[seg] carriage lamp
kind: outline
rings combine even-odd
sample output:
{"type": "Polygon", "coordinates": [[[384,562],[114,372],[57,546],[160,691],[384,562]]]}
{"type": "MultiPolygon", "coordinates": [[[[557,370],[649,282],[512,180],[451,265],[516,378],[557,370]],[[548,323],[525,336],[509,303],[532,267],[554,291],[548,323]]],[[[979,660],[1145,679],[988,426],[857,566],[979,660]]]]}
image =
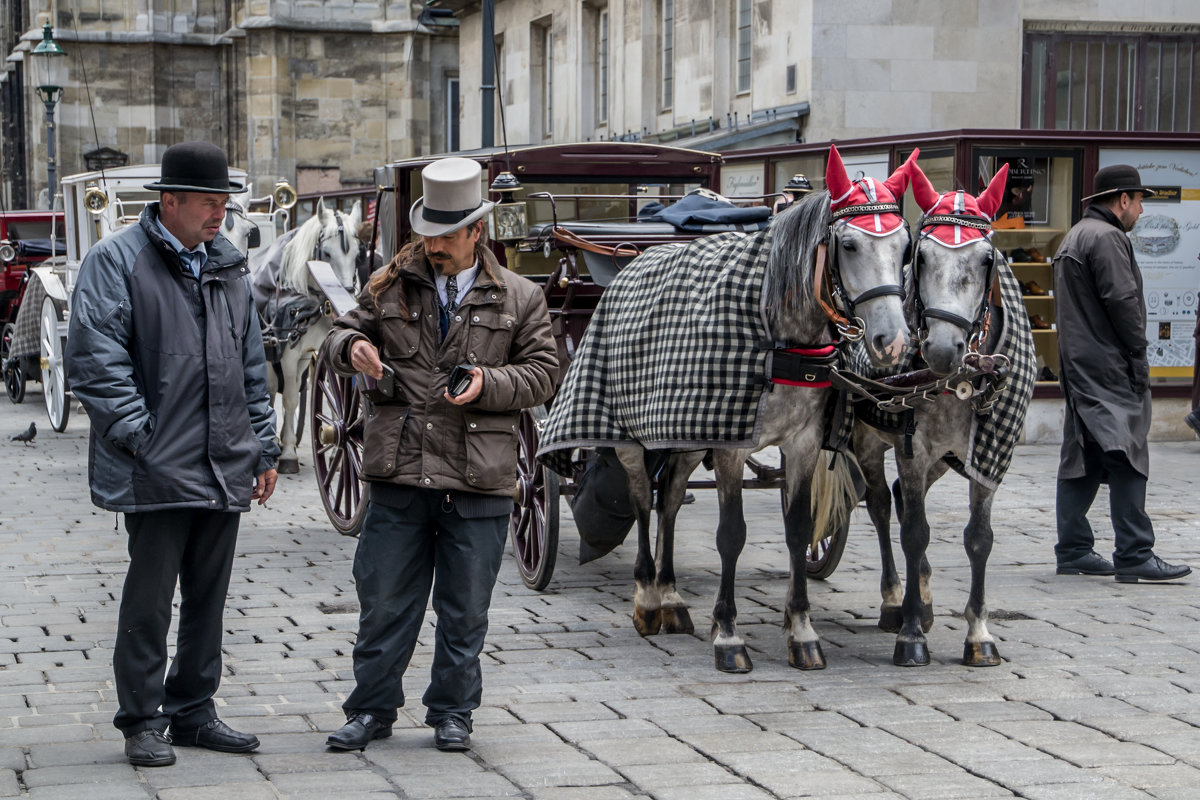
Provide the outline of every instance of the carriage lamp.
{"type": "Polygon", "coordinates": [[[514,174],[506,170],[500,173],[489,187],[491,192],[499,193],[501,198],[493,210],[493,220],[496,239],[507,243],[515,242],[527,236],[527,226],[526,207],[524,201],[515,201],[513,195],[519,191],[523,191],[523,187],[514,174]]]}
{"type": "Polygon", "coordinates": [[[67,76],[66,53],[53,38],[51,23],[47,21],[43,28],[43,39],[32,51],[37,81],[36,90],[44,105],[46,114],[47,144],[47,163],[49,208],[53,211],[56,192],[56,159],[54,110],[62,95],[67,76]]]}
{"type": "Polygon", "coordinates": [[[0,262],[7,264],[9,262],[14,260],[17,254],[15,249],[9,242],[5,241],[0,244],[0,262]]]}
{"type": "Polygon", "coordinates": [[[271,195],[272,200],[277,207],[285,209],[290,209],[296,204],[298,197],[293,187],[284,179],[280,179],[276,183],[271,195]]]}

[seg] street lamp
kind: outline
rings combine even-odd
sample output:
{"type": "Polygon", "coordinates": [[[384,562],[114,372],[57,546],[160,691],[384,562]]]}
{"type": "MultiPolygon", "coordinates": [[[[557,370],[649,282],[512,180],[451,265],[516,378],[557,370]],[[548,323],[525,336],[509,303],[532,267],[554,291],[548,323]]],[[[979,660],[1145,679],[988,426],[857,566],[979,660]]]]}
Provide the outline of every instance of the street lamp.
{"type": "Polygon", "coordinates": [[[43,26],[43,39],[32,51],[36,74],[36,90],[44,105],[46,113],[49,207],[53,211],[56,185],[56,161],[54,109],[62,95],[67,76],[67,64],[64,58],[66,54],[53,38],[51,25],[48,20],[43,26]]]}

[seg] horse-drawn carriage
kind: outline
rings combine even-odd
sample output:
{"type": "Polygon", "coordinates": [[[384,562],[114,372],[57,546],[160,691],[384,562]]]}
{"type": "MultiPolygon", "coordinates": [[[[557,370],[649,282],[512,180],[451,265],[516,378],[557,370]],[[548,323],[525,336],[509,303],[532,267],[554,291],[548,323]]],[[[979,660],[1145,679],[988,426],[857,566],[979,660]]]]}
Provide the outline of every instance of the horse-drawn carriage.
{"type": "MultiPolygon", "coordinates": [[[[80,266],[87,251],[104,237],[136,222],[145,204],[158,200],[158,193],[143,188],[160,177],[160,165],[135,165],[72,175],[62,179],[65,249],[29,268],[19,296],[13,299],[11,336],[6,335],[7,352],[3,364],[6,388],[11,402],[22,402],[27,378],[32,377],[41,381],[49,420],[54,431],[65,431],[71,411],[71,399],[63,364],[63,346],[68,326],[70,298],[80,266]]],[[[250,212],[250,199],[233,194],[230,199],[222,233],[244,253],[274,240],[280,216],[287,211],[279,207],[273,197],[265,198],[266,211],[250,212]]],[[[230,178],[244,183],[245,171],[230,169],[230,178]]]]}
{"type": "Polygon", "coordinates": [[[3,367],[6,391],[13,403],[21,403],[24,397],[26,377],[31,366],[28,359],[10,359],[11,347],[16,331],[17,316],[31,276],[31,268],[65,253],[63,212],[36,210],[0,211],[0,321],[4,327],[0,341],[0,363],[3,367]]]}
{"type": "MultiPolygon", "coordinates": [[[[758,212],[734,214],[758,218],[759,223],[729,222],[680,227],[653,214],[687,196],[698,198],[718,187],[721,158],[716,154],[648,144],[593,143],[498,150],[464,154],[479,161],[498,205],[491,220],[490,239],[501,263],[543,285],[559,350],[561,371],[566,371],[606,285],[626,263],[653,246],[685,243],[714,233],[762,227],[769,212],[757,197],[758,212]],[[520,181],[515,191],[512,183],[497,179],[506,173],[520,181]]],[[[364,405],[351,380],[334,374],[327,364],[319,362],[314,373],[310,410],[314,464],[318,486],[330,520],[340,532],[357,534],[366,505],[360,470],[364,405]]],[[[518,473],[515,477],[510,537],[522,580],[532,589],[545,589],[552,576],[558,549],[560,497],[572,497],[596,453],[581,450],[566,481],[539,464],[535,456],[547,409],[525,409],[518,434],[518,473]]],[[[435,158],[422,158],[391,164],[380,182],[390,184],[380,193],[379,206],[393,205],[395,228],[378,233],[386,248],[394,253],[409,239],[408,210],[421,194],[420,170],[435,158]]],[[[810,574],[824,578],[835,569],[845,543],[845,529],[811,549],[808,564],[810,574]]],[[[770,461],[751,458],[745,463],[751,474],[743,483],[748,488],[785,488],[784,470],[770,461]]],[[[712,479],[690,482],[692,489],[715,488],[712,479]]],[[[618,539],[632,526],[632,515],[619,522],[618,539]]],[[[348,302],[334,285],[331,292],[348,302]]]]}

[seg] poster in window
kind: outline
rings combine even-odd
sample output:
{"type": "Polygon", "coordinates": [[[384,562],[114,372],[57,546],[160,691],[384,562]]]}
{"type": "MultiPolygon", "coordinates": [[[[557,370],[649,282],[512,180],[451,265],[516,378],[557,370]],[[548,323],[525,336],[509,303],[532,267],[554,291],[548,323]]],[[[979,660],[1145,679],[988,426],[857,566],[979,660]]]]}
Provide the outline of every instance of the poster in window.
{"type": "Polygon", "coordinates": [[[1154,198],[1144,198],[1142,214],[1128,235],[1143,278],[1143,289],[1147,312],[1148,361],[1155,377],[1191,377],[1195,354],[1195,333],[1200,282],[1200,153],[1195,151],[1128,149],[1101,149],[1098,161],[1099,168],[1120,164],[1132,165],[1137,169],[1143,183],[1156,191],[1154,198]]]}
{"type": "Polygon", "coordinates": [[[1051,159],[1047,157],[1013,156],[981,159],[979,192],[986,188],[992,177],[1005,163],[1009,166],[1004,198],[997,212],[996,218],[1019,217],[1027,224],[1045,224],[1049,223],[1051,164],[1051,159]]]}

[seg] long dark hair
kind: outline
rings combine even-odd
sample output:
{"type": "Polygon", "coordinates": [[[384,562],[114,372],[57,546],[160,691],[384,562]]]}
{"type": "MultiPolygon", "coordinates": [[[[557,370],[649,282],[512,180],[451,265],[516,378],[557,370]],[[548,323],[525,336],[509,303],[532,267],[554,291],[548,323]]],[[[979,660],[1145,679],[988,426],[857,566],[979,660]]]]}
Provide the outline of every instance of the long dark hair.
{"type": "MultiPolygon", "coordinates": [[[[408,311],[405,289],[400,279],[402,271],[410,264],[427,260],[423,238],[414,234],[413,240],[403,246],[386,267],[372,274],[366,286],[366,292],[375,310],[380,310],[380,297],[395,284],[400,283],[398,297],[402,318],[408,320],[408,311]]],[[[492,266],[493,258],[487,246],[487,228],[482,219],[478,220],[469,227],[479,226],[480,235],[475,247],[475,256],[484,270],[493,280],[498,282],[498,277],[493,271],[492,266]]]]}

